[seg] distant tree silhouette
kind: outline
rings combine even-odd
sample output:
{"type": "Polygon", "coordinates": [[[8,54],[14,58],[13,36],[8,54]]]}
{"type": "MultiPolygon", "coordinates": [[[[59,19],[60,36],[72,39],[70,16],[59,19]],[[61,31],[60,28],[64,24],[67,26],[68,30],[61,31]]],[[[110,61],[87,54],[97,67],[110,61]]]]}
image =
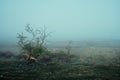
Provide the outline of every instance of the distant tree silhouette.
{"type": "Polygon", "coordinates": [[[72,41],[69,41],[66,47],[67,51],[67,55],[68,53],[69,55],[72,48],[71,43],[72,45],[72,41]]]}

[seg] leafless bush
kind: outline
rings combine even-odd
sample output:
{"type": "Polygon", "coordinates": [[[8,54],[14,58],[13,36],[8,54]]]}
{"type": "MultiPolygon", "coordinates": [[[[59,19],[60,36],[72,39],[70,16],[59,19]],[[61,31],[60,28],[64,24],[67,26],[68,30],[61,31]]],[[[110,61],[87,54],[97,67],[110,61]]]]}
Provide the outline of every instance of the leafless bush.
{"type": "Polygon", "coordinates": [[[18,37],[17,38],[19,39],[18,44],[20,47],[22,51],[21,53],[28,53],[26,54],[31,55],[32,53],[32,56],[36,57],[36,58],[40,56],[41,54],[47,50],[47,47],[45,45],[46,42],[45,42],[47,38],[50,34],[51,33],[47,33],[47,28],[45,27],[41,29],[33,29],[32,26],[31,28],[29,24],[27,24],[25,31],[29,33],[29,35],[30,33],[32,37],[25,36],[23,35],[25,34],[21,33],[22,34],[18,33],[18,37]]]}

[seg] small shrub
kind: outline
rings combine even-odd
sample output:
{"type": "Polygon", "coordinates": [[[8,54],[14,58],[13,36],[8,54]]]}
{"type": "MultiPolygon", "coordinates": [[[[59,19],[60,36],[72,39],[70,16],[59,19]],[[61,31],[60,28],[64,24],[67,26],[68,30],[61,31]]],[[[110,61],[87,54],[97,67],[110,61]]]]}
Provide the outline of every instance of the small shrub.
{"type": "Polygon", "coordinates": [[[45,27],[42,29],[38,29],[34,30],[32,27],[31,28],[29,24],[27,24],[25,31],[32,35],[32,37],[27,37],[22,34],[24,33],[19,34],[21,33],[18,33],[18,37],[17,38],[19,39],[18,44],[20,47],[22,52],[20,53],[25,53],[26,54],[27,52],[28,55],[33,54],[31,55],[37,58],[40,56],[41,56],[41,54],[47,51],[47,49],[45,45],[46,38],[48,37],[50,33],[48,33],[46,32],[46,28],[45,27]]]}

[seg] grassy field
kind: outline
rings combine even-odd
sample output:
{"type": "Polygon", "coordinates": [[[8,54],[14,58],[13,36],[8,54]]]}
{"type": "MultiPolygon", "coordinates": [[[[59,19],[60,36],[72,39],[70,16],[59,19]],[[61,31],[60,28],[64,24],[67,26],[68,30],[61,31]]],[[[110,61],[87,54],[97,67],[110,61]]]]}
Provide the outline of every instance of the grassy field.
{"type": "Polygon", "coordinates": [[[0,64],[0,80],[120,80],[120,66],[116,65],[112,65],[106,66],[102,65],[98,65],[94,66],[96,65],[80,64],[61,64],[51,63],[45,64],[41,64],[37,62],[33,63],[29,63],[24,61],[1,61],[0,64]]]}
{"type": "MultiPolygon", "coordinates": [[[[23,59],[23,56],[18,55],[12,53],[13,52],[3,52],[8,50],[1,48],[2,51],[0,53],[0,80],[120,80],[120,46],[116,44],[109,43],[109,45],[105,43],[104,45],[102,41],[102,45],[101,43],[95,43],[89,46],[87,45],[89,44],[80,44],[76,43],[75,46],[73,44],[71,49],[70,54],[67,54],[67,50],[65,47],[65,45],[60,47],[54,47],[56,46],[50,47],[49,46],[50,53],[48,54],[41,55],[41,56],[38,62],[29,63],[29,62],[23,60],[22,62],[21,60],[21,56],[23,59]],[[44,61],[43,62],[43,63],[40,62],[44,61]],[[47,63],[45,62],[48,61],[47,63]],[[79,46],[80,45],[82,46],[79,46]],[[76,46],[78,47],[75,47],[76,46]]],[[[17,50],[16,48],[12,48],[11,51],[15,50],[13,49],[17,50]]],[[[8,49],[10,49],[9,47],[8,49]]]]}

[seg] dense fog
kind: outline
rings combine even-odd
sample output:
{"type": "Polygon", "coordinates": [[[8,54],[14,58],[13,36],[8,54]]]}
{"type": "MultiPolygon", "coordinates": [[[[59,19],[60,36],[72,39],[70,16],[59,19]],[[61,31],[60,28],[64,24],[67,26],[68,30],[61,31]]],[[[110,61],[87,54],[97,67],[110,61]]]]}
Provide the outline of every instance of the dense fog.
{"type": "Polygon", "coordinates": [[[1,0],[0,3],[0,51],[7,51],[16,53],[20,54],[20,50],[17,43],[18,42],[17,33],[22,33],[22,31],[24,35],[28,37],[32,37],[25,31],[25,27],[28,23],[33,29],[37,29],[45,27],[47,28],[47,32],[51,32],[50,36],[48,36],[48,37],[45,43],[46,43],[47,48],[52,52],[57,52],[62,51],[66,53],[67,53],[68,48],[70,48],[69,53],[74,54],[80,55],[81,59],[87,58],[85,59],[87,59],[91,57],[94,58],[92,62],[96,60],[95,59],[99,57],[104,56],[110,61],[112,58],[115,62],[119,57],[116,56],[118,56],[120,51],[119,52],[120,44],[120,21],[120,8],[120,1],[118,0],[37,0],[33,1],[27,0],[9,0],[11,1],[5,0],[1,0]],[[69,41],[71,41],[70,45],[69,41]]]}
{"type": "Polygon", "coordinates": [[[0,3],[0,34],[1,40],[0,38],[0,43],[14,43],[18,40],[16,38],[18,33],[24,32],[24,31],[26,24],[30,24],[32,28],[37,28],[45,26],[47,27],[48,31],[52,32],[51,36],[48,39],[48,40],[53,41],[66,41],[71,40],[75,41],[86,40],[119,40],[120,38],[120,21],[119,23],[120,19],[120,1],[118,0],[37,0],[33,1],[27,0],[19,0],[21,1],[15,0],[1,0],[0,3]]]}

